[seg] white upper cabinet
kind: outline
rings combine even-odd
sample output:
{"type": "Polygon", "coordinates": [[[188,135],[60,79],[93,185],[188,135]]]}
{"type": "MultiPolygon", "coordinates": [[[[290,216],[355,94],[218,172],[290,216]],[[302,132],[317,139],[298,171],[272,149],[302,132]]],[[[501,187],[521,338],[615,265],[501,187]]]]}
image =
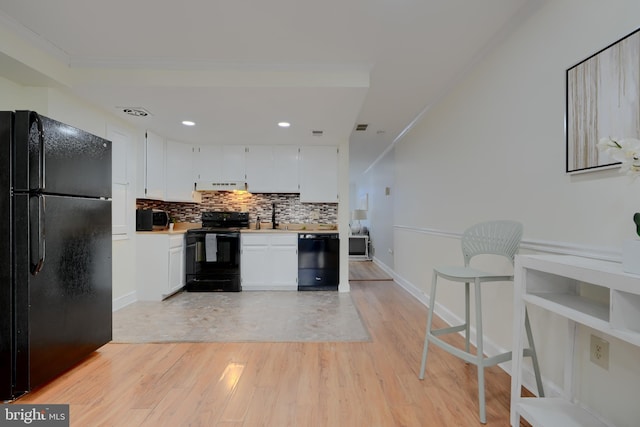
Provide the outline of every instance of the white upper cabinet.
{"type": "Polygon", "coordinates": [[[249,192],[262,193],[295,193],[299,192],[298,176],[298,146],[283,146],[258,145],[246,147],[246,178],[249,192]]]}
{"type": "Polygon", "coordinates": [[[299,177],[300,175],[300,202],[325,202],[338,203],[338,148],[335,146],[303,146],[300,149],[299,177]]]}
{"type": "Polygon", "coordinates": [[[161,137],[151,132],[147,132],[145,158],[145,198],[178,202],[193,202],[192,193],[196,182],[198,190],[203,190],[244,188],[245,182],[250,193],[300,193],[300,201],[308,203],[338,203],[338,146],[251,145],[208,145],[197,147],[174,141],[166,141],[161,137]]]}
{"type": "Polygon", "coordinates": [[[145,181],[143,198],[176,202],[193,202],[192,193],[194,184],[193,169],[193,149],[191,145],[174,141],[168,141],[153,132],[147,131],[146,136],[144,159],[145,181]]]}
{"type": "Polygon", "coordinates": [[[245,147],[237,145],[222,145],[222,179],[227,181],[240,182],[246,182],[245,167],[245,147]]]}
{"type": "Polygon", "coordinates": [[[256,193],[272,192],[274,187],[273,178],[273,146],[261,145],[247,147],[246,152],[246,175],[248,191],[256,193]]]}
{"type": "Polygon", "coordinates": [[[166,189],[165,200],[176,202],[192,202],[192,192],[194,183],[192,157],[193,159],[193,148],[191,145],[173,141],[166,141],[166,189]]]}
{"type": "Polygon", "coordinates": [[[145,156],[146,163],[145,166],[145,197],[151,199],[163,200],[165,191],[165,140],[158,135],[148,131],[146,135],[145,156]]]}
{"type": "Polygon", "coordinates": [[[193,165],[195,176],[195,181],[226,182],[245,182],[245,147],[237,145],[212,145],[196,147],[193,154],[193,165]]]}
{"type": "Polygon", "coordinates": [[[274,184],[277,192],[288,193],[295,193],[299,192],[299,148],[296,146],[277,145],[273,147],[273,165],[274,163],[273,176],[274,184]]]}
{"type": "Polygon", "coordinates": [[[195,181],[217,181],[219,178],[221,173],[222,159],[222,146],[206,146],[194,147],[193,156],[194,177],[195,181]]]}

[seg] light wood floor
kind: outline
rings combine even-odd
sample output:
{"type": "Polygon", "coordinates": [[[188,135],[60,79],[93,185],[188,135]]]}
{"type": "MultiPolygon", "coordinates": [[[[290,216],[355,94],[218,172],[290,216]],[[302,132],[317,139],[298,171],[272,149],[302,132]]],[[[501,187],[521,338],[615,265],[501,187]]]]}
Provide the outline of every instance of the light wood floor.
{"type": "MultiPolygon", "coordinates": [[[[275,426],[351,426],[478,426],[476,368],[434,347],[430,354],[425,381],[417,379],[419,367],[427,309],[391,281],[353,282],[352,295],[372,338],[372,342],[328,343],[207,343],[147,344],[108,344],[75,368],[49,384],[16,401],[16,403],[70,403],[71,426],[275,426]]],[[[496,366],[486,370],[487,426],[509,426],[510,377],[496,366]]]]}
{"type": "Polygon", "coordinates": [[[349,281],[364,281],[393,280],[390,276],[379,267],[371,261],[349,261],[349,281]]]}

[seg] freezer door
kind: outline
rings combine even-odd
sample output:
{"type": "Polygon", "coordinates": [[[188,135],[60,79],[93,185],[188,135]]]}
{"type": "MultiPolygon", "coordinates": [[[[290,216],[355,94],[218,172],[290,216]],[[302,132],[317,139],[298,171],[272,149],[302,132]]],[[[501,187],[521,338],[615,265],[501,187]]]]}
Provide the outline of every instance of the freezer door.
{"type": "Polygon", "coordinates": [[[111,340],[112,320],[111,202],[107,200],[24,194],[15,196],[15,225],[16,279],[15,283],[17,340],[16,353],[16,393],[25,392],[53,378],[78,363],[90,353],[111,340]],[[35,275],[33,256],[44,255],[40,270],[35,275]],[[38,216],[29,211],[35,207],[42,210],[38,216]],[[42,246],[34,250],[32,242],[42,246]],[[41,236],[34,238],[39,231],[41,236]]]}
{"type": "Polygon", "coordinates": [[[16,191],[41,191],[50,194],[56,194],[111,198],[111,142],[84,131],[40,115],[32,111],[17,111],[15,115],[15,127],[14,132],[15,150],[14,187],[16,191]]]}

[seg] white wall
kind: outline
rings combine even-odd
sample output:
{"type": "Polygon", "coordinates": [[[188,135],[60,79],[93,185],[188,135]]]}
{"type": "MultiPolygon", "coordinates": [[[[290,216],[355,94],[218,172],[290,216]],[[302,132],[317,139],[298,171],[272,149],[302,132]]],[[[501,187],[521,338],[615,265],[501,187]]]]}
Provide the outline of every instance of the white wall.
{"type": "Polygon", "coordinates": [[[339,192],[338,223],[340,242],[340,253],[339,257],[340,266],[338,291],[342,292],[350,292],[350,287],[348,279],[349,275],[348,262],[348,243],[350,210],[348,209],[350,197],[349,176],[349,157],[348,140],[336,142],[339,147],[339,175],[338,188],[339,192]]]}
{"type": "Polygon", "coordinates": [[[394,269],[394,251],[393,236],[394,212],[396,188],[395,184],[394,152],[392,150],[378,162],[365,175],[363,181],[353,193],[359,195],[367,194],[368,199],[368,207],[367,220],[362,223],[370,228],[371,250],[374,260],[390,269],[394,269]]]}
{"type": "MultiPolygon", "coordinates": [[[[394,213],[392,219],[385,215],[371,225],[373,231],[393,228],[395,258],[382,262],[392,266],[397,279],[424,301],[430,285],[432,267],[436,265],[462,262],[458,236],[468,225],[487,219],[513,218],[525,224],[524,241],[545,246],[567,247],[619,256],[622,240],[634,236],[632,213],[640,210],[640,184],[614,171],[598,171],[580,175],[566,175],[565,170],[565,70],[636,29],[639,25],[640,3],[636,0],[548,0],[469,72],[395,147],[394,213]]],[[[578,345],[579,398],[621,427],[638,425],[637,397],[640,393],[640,349],[610,338],[612,367],[607,374],[588,361],[588,330],[581,330],[578,345]]],[[[538,310],[531,310],[534,333],[542,360],[543,376],[552,383],[562,385],[562,349],[566,328],[565,321],[538,310]]],[[[486,334],[494,351],[511,347],[513,294],[510,284],[488,285],[483,295],[486,334]]],[[[444,304],[439,313],[451,320],[462,317],[462,290],[439,287],[438,303],[444,304]]],[[[383,165],[376,165],[356,190],[376,192],[375,183],[385,172],[383,165]]],[[[509,265],[496,265],[501,269],[509,270],[509,265]]]]}

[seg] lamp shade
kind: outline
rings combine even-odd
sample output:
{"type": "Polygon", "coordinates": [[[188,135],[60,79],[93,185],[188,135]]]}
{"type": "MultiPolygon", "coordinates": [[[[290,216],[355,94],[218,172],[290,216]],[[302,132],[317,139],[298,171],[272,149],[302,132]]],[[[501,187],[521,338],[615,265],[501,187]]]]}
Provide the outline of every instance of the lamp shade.
{"type": "Polygon", "coordinates": [[[363,220],[367,218],[367,211],[362,209],[355,209],[352,213],[352,219],[355,220],[363,220]]]}

